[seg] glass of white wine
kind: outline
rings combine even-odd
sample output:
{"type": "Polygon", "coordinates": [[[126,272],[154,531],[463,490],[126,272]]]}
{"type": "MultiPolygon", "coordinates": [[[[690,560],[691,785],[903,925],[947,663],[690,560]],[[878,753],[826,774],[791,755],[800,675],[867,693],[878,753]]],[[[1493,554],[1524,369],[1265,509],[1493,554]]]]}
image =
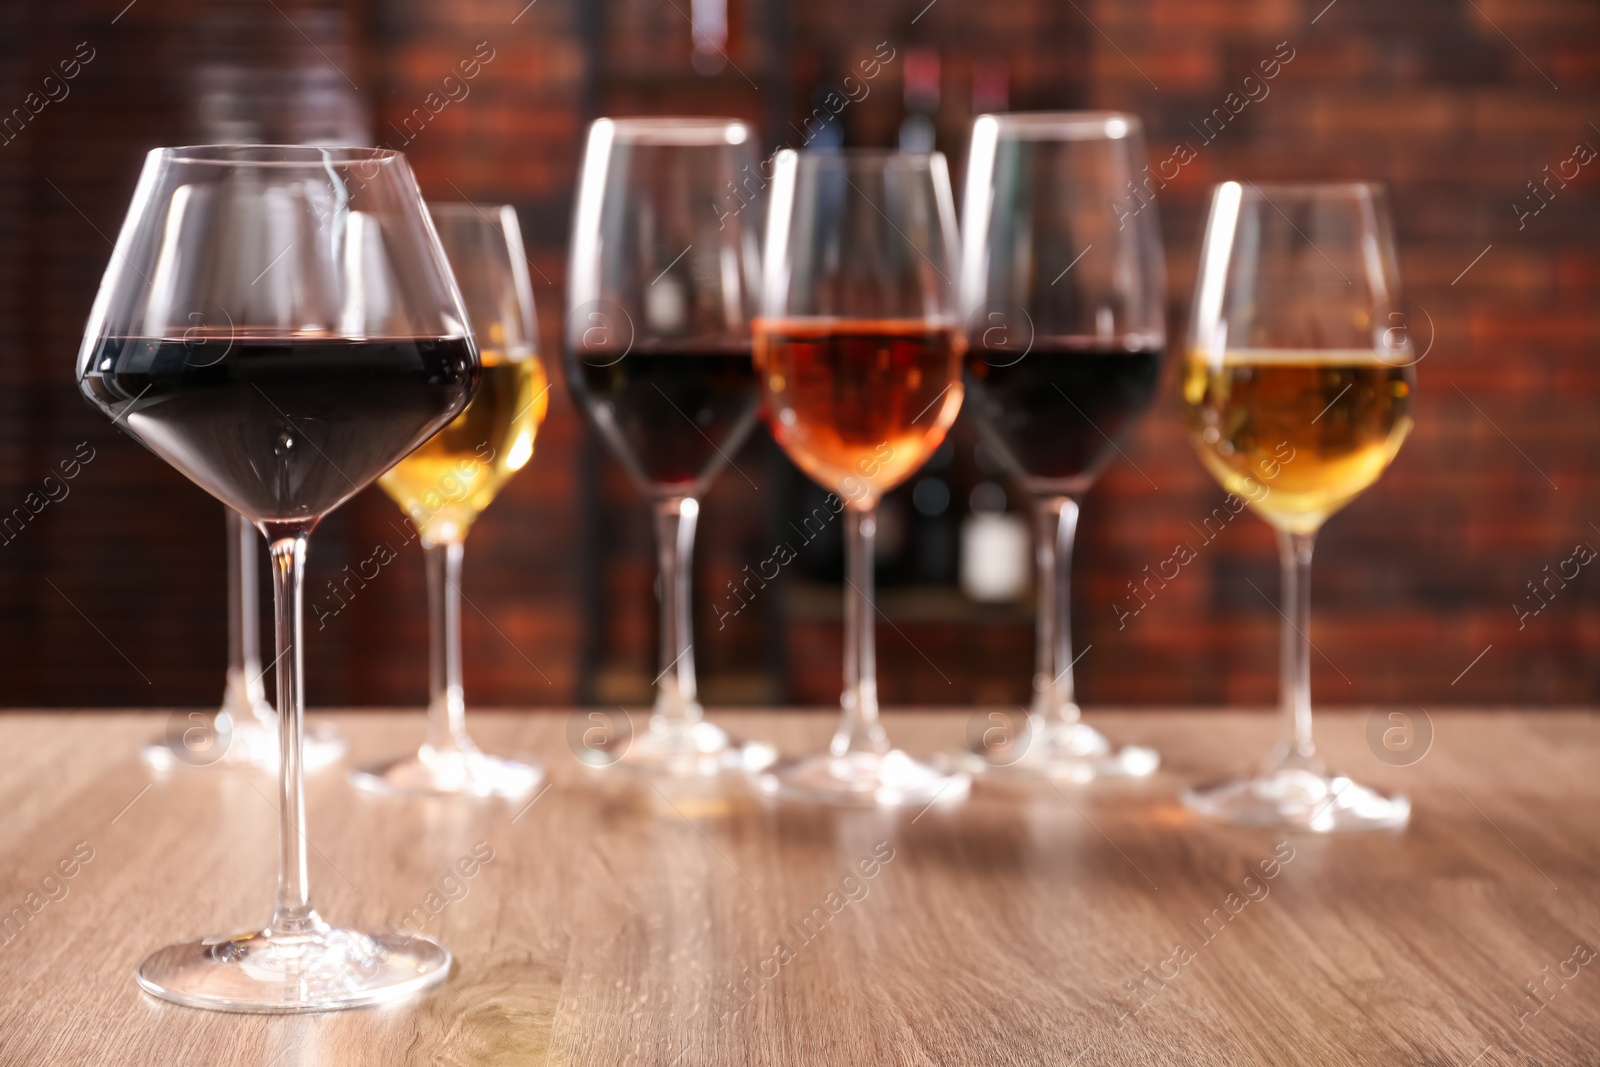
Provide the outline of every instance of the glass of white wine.
{"type": "Polygon", "coordinates": [[[1381,477],[1411,428],[1417,361],[1400,300],[1398,267],[1384,189],[1369,183],[1275,185],[1227,182],[1214,191],[1198,276],[1183,388],[1192,442],[1212,475],[1276,529],[1282,563],[1282,736],[1274,750],[1257,770],[1226,782],[1192,788],[1183,795],[1186,805],[1202,814],[1241,824],[1323,831],[1403,827],[1411,812],[1408,798],[1384,795],[1327,769],[1314,748],[1311,731],[1309,606],[1310,566],[1315,537],[1324,521],[1381,477]]]}
{"type": "Polygon", "coordinates": [[[482,362],[478,391],[466,410],[424,445],[384,474],[378,483],[409,517],[421,539],[426,566],[430,616],[430,698],[425,741],[418,752],[390,763],[352,772],[354,784],[376,792],[516,798],[531,793],[545,776],[538,764],[483,754],[466,732],[462,674],[460,611],[463,544],[472,524],[507,482],[532,456],[535,438],[548,408],[549,381],[538,353],[535,309],[518,220],[513,207],[434,203],[427,206],[465,301],[482,362]]]}

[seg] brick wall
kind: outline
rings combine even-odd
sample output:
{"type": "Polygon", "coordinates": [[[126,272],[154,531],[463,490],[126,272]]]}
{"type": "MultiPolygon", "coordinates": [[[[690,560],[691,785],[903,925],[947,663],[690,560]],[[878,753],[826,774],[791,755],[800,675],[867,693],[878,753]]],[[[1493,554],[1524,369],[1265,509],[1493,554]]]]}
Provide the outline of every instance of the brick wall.
{"type": "MultiPolygon", "coordinates": [[[[1391,183],[1404,281],[1433,326],[1433,347],[1420,366],[1416,428],[1387,477],[1327,525],[1314,578],[1314,684],[1328,701],[1548,703],[1593,701],[1600,686],[1600,581],[1584,572],[1537,616],[1519,622],[1513,603],[1535,606],[1526,587],[1583,541],[1598,544],[1595,465],[1600,425],[1593,416],[1597,197],[1600,174],[1585,170],[1522,227],[1511,205],[1580,141],[1600,148],[1600,131],[1590,125],[1600,54],[1600,9],[1582,3],[1472,4],[1168,3],[1084,5],[1098,27],[1090,104],[1136,110],[1151,124],[1154,156],[1183,140],[1200,151],[1161,197],[1174,313],[1186,315],[1209,185],[1221,179],[1377,178],[1391,183]],[[1212,143],[1202,144],[1191,128],[1283,41],[1294,51],[1264,99],[1248,106],[1212,143]]],[[[1267,700],[1273,687],[1275,615],[1245,581],[1277,593],[1271,549],[1260,523],[1242,524],[1120,633],[1095,605],[1089,631],[1107,657],[1084,672],[1087,692],[1107,700],[1166,699],[1175,681],[1203,700],[1267,700]]],[[[1145,423],[1130,454],[1163,489],[1156,493],[1127,469],[1115,469],[1097,495],[1085,554],[1100,561],[1084,592],[1099,604],[1117,596],[1127,575],[1154,560],[1217,495],[1185,453],[1171,398],[1145,423]]]]}
{"type": "MultiPolygon", "coordinates": [[[[406,150],[429,197],[511,201],[523,217],[547,354],[557,354],[568,215],[584,124],[597,113],[717,112],[758,121],[768,146],[797,143],[813,100],[886,40],[898,56],[838,121],[853,143],[891,143],[902,116],[903,57],[915,46],[940,56],[939,139],[959,167],[977,76],[1003,79],[1012,108],[1119,107],[1144,116],[1155,163],[1186,141],[1198,154],[1161,193],[1174,339],[1183,333],[1209,186],[1225,178],[1376,178],[1391,182],[1405,281],[1435,331],[1420,373],[1417,427],[1388,475],[1326,528],[1315,571],[1314,682],[1324,702],[1556,704],[1593,701],[1600,679],[1600,581],[1585,570],[1521,628],[1513,605],[1582,539],[1600,547],[1596,402],[1597,166],[1587,166],[1520,225],[1512,206],[1582,141],[1599,148],[1600,10],[1586,0],[1372,3],[1362,0],[1113,0],[864,4],[731,0],[728,66],[708,77],[691,69],[688,5],[680,0],[410,2],[258,5],[258,34],[246,53],[357,103],[375,138],[406,150]],[[1193,129],[1281,45],[1294,52],[1261,98],[1206,144],[1193,129]],[[414,109],[481,42],[494,51],[464,99],[418,121],[414,109]]],[[[0,105],[9,109],[81,40],[98,50],[65,99],[47,106],[0,155],[0,326],[14,345],[0,365],[0,503],[9,508],[83,439],[97,451],[71,493],[0,550],[0,640],[8,704],[208,703],[221,687],[223,550],[220,509],[86,408],[70,380],[80,330],[145,148],[195,136],[195,68],[225,45],[198,33],[208,5],[119,1],[84,5],[8,5],[0,15],[0,105]]],[[[469,699],[479,704],[641,700],[655,670],[654,567],[647,510],[573,410],[560,378],[534,460],[473,532],[465,577],[469,699]]],[[[1276,689],[1276,612],[1277,568],[1266,527],[1244,516],[1122,629],[1111,606],[1222,497],[1188,449],[1171,387],[1086,503],[1076,570],[1080,687],[1089,703],[1269,703],[1276,689]]],[[[837,592],[822,569],[792,568],[733,624],[719,630],[710,604],[743,567],[767,556],[802,481],[763,436],[735,458],[750,480],[725,474],[705,503],[696,587],[702,684],[709,699],[830,701],[838,683],[837,592]]],[[[888,701],[1020,700],[1032,657],[1028,610],[980,608],[938,590],[890,586],[879,636],[883,695],[888,701]]],[[[425,642],[420,555],[411,548],[307,649],[312,703],[420,703],[425,642]]],[[[370,491],[331,518],[314,540],[309,596],[388,534],[394,505],[370,491]]]]}

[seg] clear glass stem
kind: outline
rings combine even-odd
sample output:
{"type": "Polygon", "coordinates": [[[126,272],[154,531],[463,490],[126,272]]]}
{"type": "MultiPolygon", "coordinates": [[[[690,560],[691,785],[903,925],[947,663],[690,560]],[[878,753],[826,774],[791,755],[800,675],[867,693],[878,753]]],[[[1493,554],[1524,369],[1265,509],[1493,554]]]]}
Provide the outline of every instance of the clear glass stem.
{"type": "Polygon", "coordinates": [[[874,576],[875,500],[864,500],[861,505],[847,505],[845,517],[846,559],[844,685],[841,701],[843,714],[840,725],[830,744],[830,750],[835,757],[855,752],[889,753],[890,745],[880,721],[876,686],[874,576]]]}
{"type": "Polygon", "coordinates": [[[307,870],[306,826],[302,748],[303,720],[303,667],[301,651],[303,582],[307,540],[302,534],[272,539],[270,548],[275,599],[280,760],[280,873],[276,906],[269,934],[298,934],[315,930],[322,924],[310,904],[307,870]]]}
{"type": "Polygon", "coordinates": [[[1310,766],[1316,759],[1312,733],[1312,719],[1309,669],[1311,646],[1309,638],[1311,570],[1315,533],[1297,533],[1279,530],[1277,534],[1282,568],[1283,622],[1281,633],[1281,684],[1282,734],[1274,762],[1310,766]]]}
{"type": "Polygon", "coordinates": [[[659,560],[660,604],[660,662],[662,669],[657,681],[657,694],[652,725],[653,730],[676,727],[700,721],[704,713],[698,702],[693,653],[690,602],[690,583],[695,529],[699,510],[698,501],[692,497],[667,497],[655,500],[654,511],[659,560]]]}
{"type": "Polygon", "coordinates": [[[259,611],[257,596],[257,557],[259,532],[231,508],[225,508],[228,542],[228,632],[229,654],[223,710],[235,716],[235,726],[242,712],[248,710],[265,729],[276,730],[276,722],[266,698],[260,656],[259,611]]]}
{"type": "Polygon", "coordinates": [[[1070,725],[1078,722],[1082,714],[1075,700],[1070,622],[1070,578],[1074,537],[1080,511],[1078,502],[1070,496],[1038,496],[1034,500],[1036,571],[1038,601],[1036,630],[1037,640],[1033,714],[1052,724],[1070,725]]]}
{"type": "Polygon", "coordinates": [[[427,715],[426,747],[436,753],[468,751],[472,744],[465,731],[465,715],[462,679],[461,606],[460,582],[464,545],[459,541],[437,544],[424,541],[423,548],[426,568],[430,623],[430,698],[427,715]]]}

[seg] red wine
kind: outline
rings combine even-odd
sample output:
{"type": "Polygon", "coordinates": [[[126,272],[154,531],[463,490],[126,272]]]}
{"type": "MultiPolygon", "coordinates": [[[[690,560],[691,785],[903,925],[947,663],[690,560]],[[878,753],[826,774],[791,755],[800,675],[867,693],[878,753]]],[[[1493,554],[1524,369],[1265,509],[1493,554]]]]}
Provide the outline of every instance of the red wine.
{"type": "Polygon", "coordinates": [[[724,463],[741,447],[755,421],[757,403],[756,382],[749,347],[736,348],[632,351],[618,359],[605,352],[585,351],[570,359],[572,388],[625,468],[648,491],[701,492],[724,463]]]}
{"type": "Polygon", "coordinates": [[[984,440],[1031,491],[1078,492],[1086,490],[1109,462],[1137,416],[1151,403],[1159,381],[1163,353],[1159,348],[1126,349],[1094,341],[1059,340],[1038,342],[1019,360],[1013,350],[971,349],[967,363],[969,390],[967,409],[976,419],[984,440]]]}
{"type": "Polygon", "coordinates": [[[383,338],[365,340],[288,338],[207,338],[203,344],[190,339],[108,338],[82,376],[89,397],[139,440],[196,483],[255,522],[281,524],[304,531],[429,438],[466,406],[476,385],[479,367],[467,339],[383,338]]]}

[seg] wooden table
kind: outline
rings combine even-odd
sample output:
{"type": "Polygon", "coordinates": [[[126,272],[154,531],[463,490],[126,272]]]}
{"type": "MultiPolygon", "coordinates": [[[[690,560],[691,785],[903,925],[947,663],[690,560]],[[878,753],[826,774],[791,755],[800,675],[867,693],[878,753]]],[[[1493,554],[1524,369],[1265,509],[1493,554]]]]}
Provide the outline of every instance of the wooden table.
{"type": "MultiPolygon", "coordinates": [[[[1389,766],[1368,750],[1366,714],[1320,713],[1318,731],[1332,760],[1361,779],[1411,792],[1416,813],[1406,833],[1290,838],[1199,823],[1174,801],[1178,787],[1262,753],[1275,729],[1269,716],[1193,712],[1094,715],[1108,732],[1161,747],[1167,766],[1149,783],[1021,791],[978,785],[965,805],[893,813],[778,807],[740,790],[655,786],[580,766],[566,747],[567,714],[474,714],[473,732],[487,749],[538,753],[553,769],[553,785],[530,806],[361,796],[334,770],[315,776],[309,791],[314,896],[323,914],[341,923],[382,925],[416,912],[457,959],[449,985],[403,1005],[316,1016],[268,1017],[197,1012],[143,996],[131,980],[138,959],[164,943],[263,923],[274,887],[276,818],[269,779],[190,772],[153,781],[134,756],[137,743],[166,727],[165,713],[0,714],[0,910],[18,906],[64,858],[73,871],[13,938],[0,931],[0,1064],[298,1065],[1047,1064],[1497,1065],[1600,1064],[1600,781],[1600,726],[1594,714],[1435,713],[1432,750],[1413,766],[1389,766]],[[493,853],[470,880],[445,876],[474,847],[493,853]]],[[[331,714],[361,760],[398,753],[421,739],[420,714],[331,714]]],[[[753,712],[716,718],[795,752],[822,744],[832,727],[828,715],[753,712]]],[[[916,754],[959,744],[967,712],[888,716],[891,733],[916,754]]]]}

